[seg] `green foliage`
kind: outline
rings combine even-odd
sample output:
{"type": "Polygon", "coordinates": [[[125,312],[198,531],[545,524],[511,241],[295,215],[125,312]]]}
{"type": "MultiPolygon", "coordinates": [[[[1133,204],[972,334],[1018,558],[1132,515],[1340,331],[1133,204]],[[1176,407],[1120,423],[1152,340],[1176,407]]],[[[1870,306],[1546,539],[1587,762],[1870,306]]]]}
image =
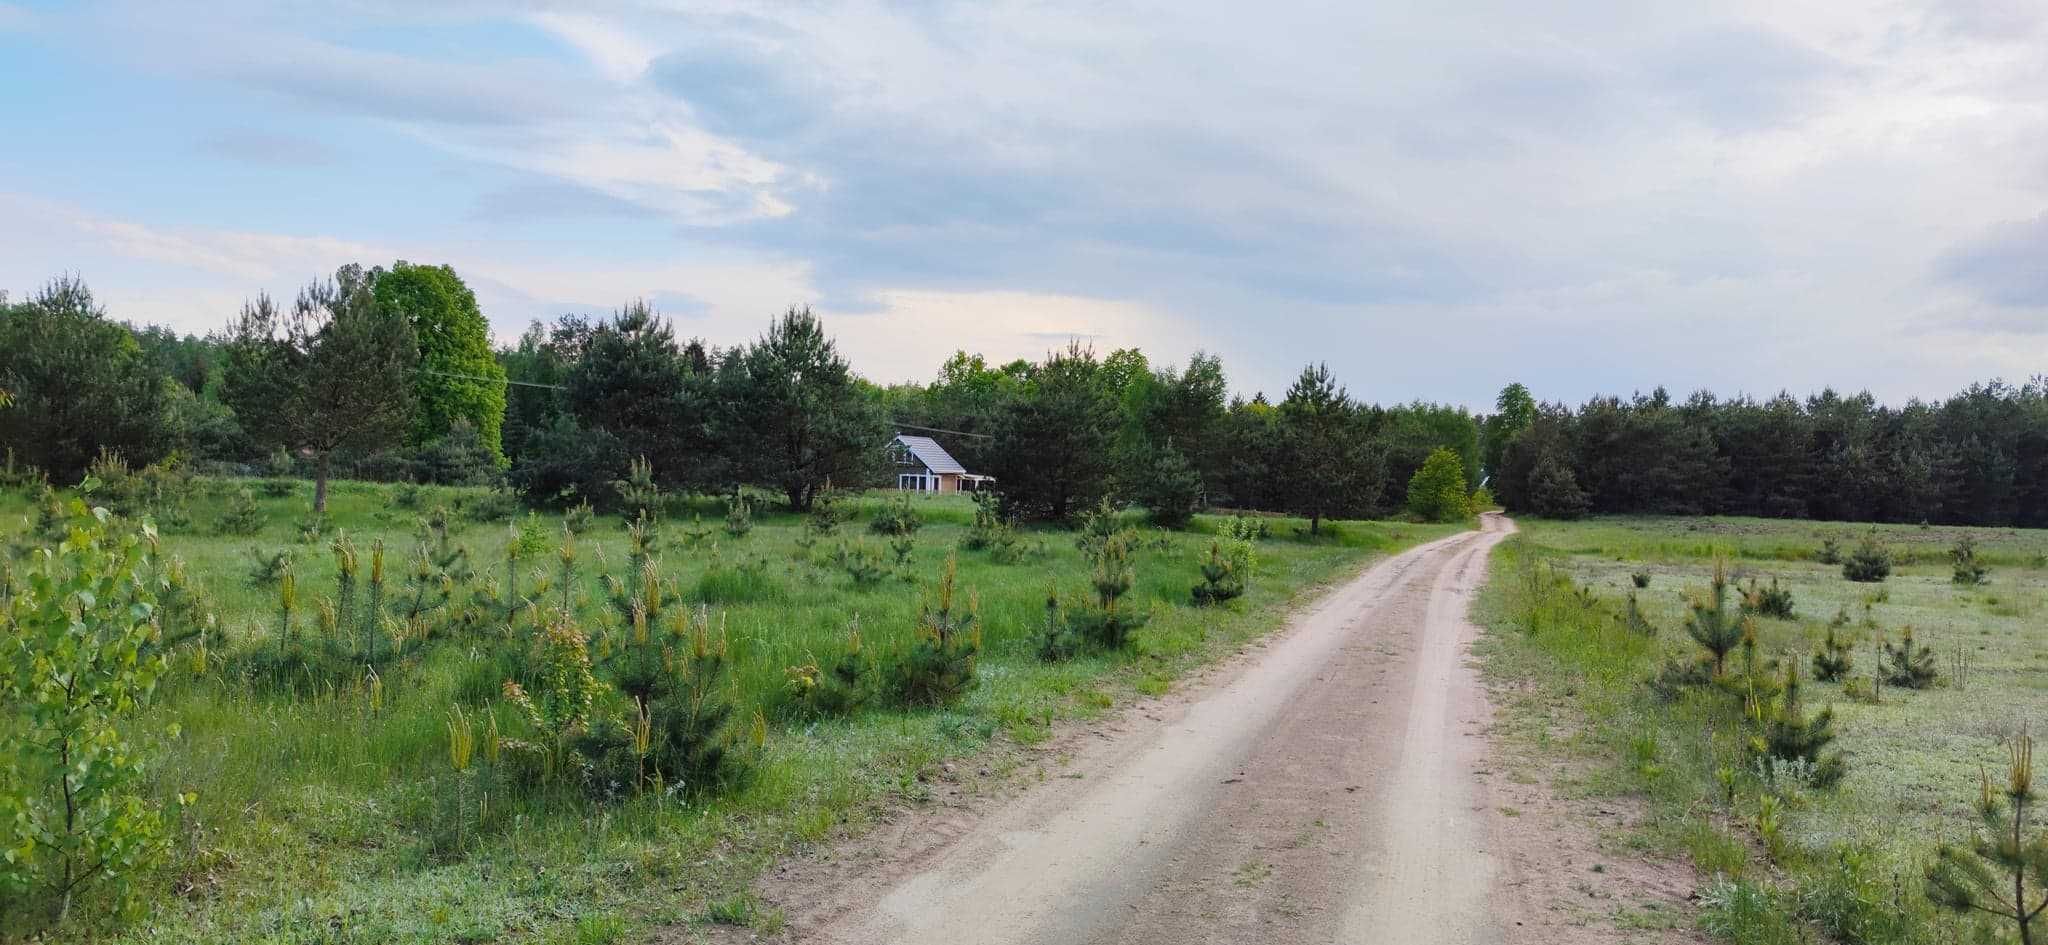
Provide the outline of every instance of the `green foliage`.
{"type": "Polygon", "coordinates": [[[896,701],[907,706],[945,706],[960,700],[974,684],[982,638],[978,601],[972,594],[964,611],[955,610],[956,560],[949,555],[934,594],[923,600],[914,641],[892,661],[888,671],[889,687],[896,701]]]}
{"type": "Polygon", "coordinates": [[[1758,615],[1787,620],[1796,619],[1794,596],[1789,588],[1782,587],[1775,575],[1768,586],[1759,585],[1753,577],[1742,590],[1740,608],[1744,615],[1758,615]]]}
{"type": "Polygon", "coordinates": [[[817,495],[804,519],[804,530],[808,536],[818,537],[835,534],[839,526],[848,516],[848,510],[842,493],[829,491],[817,495]]]}
{"type": "Polygon", "coordinates": [[[122,901],[134,880],[162,859],[168,842],[162,810],[147,797],[149,771],[126,721],[147,705],[170,666],[161,638],[158,587],[150,578],[158,544],[153,530],[128,528],[102,510],[89,513],[74,503],[68,537],[41,553],[0,613],[0,704],[6,707],[0,735],[0,879],[0,913],[10,925],[40,904],[53,921],[63,921],[75,897],[94,889],[122,901]]]}
{"type": "Polygon", "coordinates": [[[1839,565],[1842,560],[1838,542],[1832,538],[1823,539],[1821,548],[1815,554],[1815,560],[1821,563],[1831,565],[1839,565]]]}
{"type": "Polygon", "coordinates": [[[1816,679],[1829,682],[1837,682],[1846,679],[1854,668],[1853,652],[1849,644],[1838,636],[1837,627],[1830,624],[1825,638],[1812,657],[1813,674],[1816,679]]]}
{"type": "Polygon", "coordinates": [[[914,534],[922,525],[921,517],[913,506],[908,492],[901,492],[881,509],[869,523],[869,530],[878,535],[897,536],[914,534]]]}
{"type": "Polygon", "coordinates": [[[154,462],[176,445],[170,428],[165,373],[148,359],[127,326],[110,319],[81,280],[68,276],[55,279],[17,305],[0,300],[0,387],[9,393],[12,406],[0,410],[0,440],[18,453],[20,460],[65,483],[76,482],[100,451],[110,449],[138,462],[154,462]]]}
{"type": "Polygon", "coordinates": [[[1708,597],[1691,600],[1685,628],[1689,636],[1706,651],[1715,677],[1722,676],[1726,667],[1726,657],[1747,635],[1742,621],[1726,607],[1727,583],[1724,563],[1717,560],[1708,597]]]}
{"type": "Polygon", "coordinates": [[[1893,565],[1891,551],[1880,544],[1873,533],[1862,540],[1853,553],[1842,561],[1842,571],[1844,578],[1852,582],[1871,583],[1883,582],[1890,575],[1893,565]]]}
{"type": "Polygon", "coordinates": [[[1135,584],[1130,536],[1120,534],[1104,540],[1094,557],[1095,566],[1090,581],[1094,594],[1092,599],[1068,608],[1066,616],[1069,627],[1078,641],[1092,648],[1110,651],[1120,650],[1129,644],[1133,633],[1148,622],[1149,614],[1121,602],[1135,584]]]}
{"type": "Polygon", "coordinates": [[[611,485],[617,497],[618,510],[625,521],[631,523],[639,520],[657,518],[661,512],[666,500],[663,490],[655,480],[653,466],[644,455],[631,461],[626,478],[612,481],[611,485]]]}
{"type": "Polygon", "coordinates": [[[1659,629],[1643,614],[1636,594],[1630,592],[1627,596],[1623,623],[1633,634],[1652,639],[1658,637],[1659,629]]]}
{"type": "Polygon", "coordinates": [[[1975,540],[1967,535],[1959,537],[1949,553],[1952,565],[1952,583],[1961,586],[1976,586],[1986,583],[1989,568],[1977,559],[1975,540]]]}
{"type": "Polygon", "coordinates": [[[244,487],[236,490],[229,504],[215,525],[216,534],[227,535],[250,536],[261,532],[265,524],[266,518],[249,488],[244,487]]]}
{"type": "Polygon", "coordinates": [[[1448,522],[1467,518],[1471,513],[1464,476],[1463,461],[1455,451],[1447,448],[1439,448],[1433,451],[1408,482],[1407,505],[1410,513],[1425,521],[1448,522]]]}
{"type": "Polygon", "coordinates": [[[1202,478],[1183,453],[1169,442],[1157,450],[1148,466],[1132,485],[1131,494],[1136,503],[1147,509],[1154,524],[1169,529],[1184,529],[1192,519],[1203,493],[1202,478]]]}
{"type": "Polygon", "coordinates": [[[567,616],[553,615],[543,623],[535,648],[530,676],[535,680],[532,691],[514,680],[505,680],[501,693],[526,725],[528,739],[505,741],[504,749],[527,756],[535,765],[529,770],[540,782],[549,783],[581,774],[572,768],[578,760],[573,751],[574,740],[588,732],[605,687],[594,675],[586,636],[567,616]]]}
{"type": "Polygon", "coordinates": [[[1934,860],[1925,870],[1925,892],[1931,901],[1960,915],[1985,915],[2014,930],[2022,945],[2034,942],[2041,914],[2048,909],[2048,836],[2031,825],[2029,814],[2034,796],[2031,787],[2032,739],[2022,733],[2011,740],[2008,779],[2003,790],[1995,791],[1988,776],[1982,777],[1977,808],[1983,826],[1967,846],[1945,842],[1937,847],[1934,860]]]}
{"type": "Polygon", "coordinates": [[[580,535],[589,531],[595,523],[595,511],[586,499],[570,507],[563,513],[563,525],[571,534],[580,535]]]}
{"type": "Polygon", "coordinates": [[[752,529],[751,507],[744,494],[736,493],[727,501],[727,513],[723,528],[727,535],[735,539],[744,538],[752,529]]]}
{"type": "Polygon", "coordinates": [[[1931,647],[1916,644],[1913,628],[1909,626],[1902,630],[1900,640],[1895,644],[1887,640],[1880,641],[1880,673],[1886,684],[1907,689],[1923,689],[1932,685],[1938,675],[1937,660],[1931,647]]]}
{"type": "Polygon", "coordinates": [[[893,564],[899,568],[908,566],[911,562],[916,545],[915,534],[905,533],[892,538],[888,544],[893,556],[893,564]]]}
{"type": "Polygon", "coordinates": [[[747,447],[733,457],[743,478],[778,488],[795,511],[807,511],[818,494],[837,484],[867,483],[880,476],[884,457],[877,445],[887,439],[887,428],[876,404],[868,397],[816,317],[807,309],[792,308],[772,324],[763,337],[733,358],[721,380],[721,393],[730,405],[737,427],[747,430],[747,447]]]}
{"type": "Polygon", "coordinates": [[[1591,504],[1586,494],[1580,487],[1572,470],[1553,454],[1538,460],[1529,479],[1529,509],[1541,517],[1568,520],[1579,518],[1589,510],[1591,504]]]}
{"type": "Polygon", "coordinates": [[[1243,595],[1245,584],[1237,562],[1223,553],[1219,542],[1212,542],[1206,556],[1198,566],[1204,583],[1193,586],[1191,593],[1196,606],[1220,605],[1243,595]]]}
{"type": "Polygon", "coordinates": [[[1796,665],[1788,664],[1778,701],[1763,721],[1762,732],[1755,746],[1758,754],[1777,760],[1800,762],[1806,767],[1808,781],[1813,787],[1825,789],[1833,787],[1846,772],[1846,761],[1840,752],[1826,750],[1834,740],[1832,707],[1808,718],[1800,701],[1800,685],[1796,665]]]}
{"type": "Polygon", "coordinates": [[[887,570],[880,552],[862,539],[851,544],[841,543],[835,548],[834,561],[849,577],[857,588],[871,588],[887,576],[887,570]]]}
{"type": "Polygon", "coordinates": [[[1364,515],[1376,505],[1384,488],[1384,452],[1366,433],[1364,416],[1343,387],[1339,386],[1325,364],[1305,367],[1278,408],[1283,480],[1280,490],[1284,508],[1310,519],[1310,534],[1318,534],[1325,517],[1364,515]]]}
{"type": "Polygon", "coordinates": [[[314,511],[325,513],[332,461],[337,451],[368,452],[393,445],[403,437],[411,421],[417,339],[406,317],[376,303],[372,290],[375,277],[352,264],[339,270],[332,282],[316,282],[301,291],[290,313],[280,311],[266,295],[247,305],[227,331],[227,368],[220,393],[254,439],[262,444],[312,452],[315,469],[314,511]]]}
{"type": "Polygon", "coordinates": [[[1636,571],[1631,574],[1631,581],[1634,587],[1639,590],[1648,588],[1652,580],[1652,575],[1646,571],[1636,571]]]}
{"type": "Polygon", "coordinates": [[[490,328],[472,292],[450,266],[414,265],[400,259],[389,270],[375,269],[369,275],[375,305],[408,323],[417,345],[417,370],[411,382],[414,407],[409,438],[414,445],[428,445],[449,436],[459,423],[469,425],[493,460],[503,462],[501,435],[506,405],[506,373],[493,354],[490,328]]]}
{"type": "Polygon", "coordinates": [[[1047,662],[1060,662],[1072,658],[1079,651],[1079,640],[1062,613],[1062,607],[1055,588],[1048,586],[1044,604],[1044,611],[1035,642],[1035,650],[1040,660],[1047,662]]]}
{"type": "Polygon", "coordinates": [[[1022,383],[1001,409],[991,459],[1004,492],[1005,512],[1024,520],[1062,520],[1095,504],[1110,493],[1120,393],[1092,350],[1074,342],[1026,370],[1022,383]]]}
{"type": "Polygon", "coordinates": [[[864,650],[857,619],[849,629],[846,648],[823,670],[815,661],[788,668],[787,675],[788,695],[799,714],[811,717],[838,717],[852,714],[862,708],[870,699],[875,682],[873,661],[864,650]]]}

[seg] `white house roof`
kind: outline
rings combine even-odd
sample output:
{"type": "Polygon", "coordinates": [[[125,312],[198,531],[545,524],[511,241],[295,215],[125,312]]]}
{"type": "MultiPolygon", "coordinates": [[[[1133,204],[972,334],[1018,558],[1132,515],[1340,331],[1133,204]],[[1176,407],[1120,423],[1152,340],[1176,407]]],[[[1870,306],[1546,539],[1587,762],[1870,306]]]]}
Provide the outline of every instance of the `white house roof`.
{"type": "Polygon", "coordinates": [[[929,437],[905,435],[899,435],[894,438],[913,456],[935,474],[966,474],[965,468],[935,441],[929,437]]]}

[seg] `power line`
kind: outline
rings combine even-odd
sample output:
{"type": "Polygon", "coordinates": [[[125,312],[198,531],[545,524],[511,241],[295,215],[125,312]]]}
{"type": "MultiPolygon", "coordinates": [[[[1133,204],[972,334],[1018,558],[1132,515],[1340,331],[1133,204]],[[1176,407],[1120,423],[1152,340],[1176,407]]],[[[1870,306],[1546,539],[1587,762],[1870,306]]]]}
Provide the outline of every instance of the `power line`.
{"type": "Polygon", "coordinates": [[[893,425],[903,428],[961,436],[993,439],[993,435],[987,434],[929,427],[905,423],[898,421],[892,421],[893,425]]]}

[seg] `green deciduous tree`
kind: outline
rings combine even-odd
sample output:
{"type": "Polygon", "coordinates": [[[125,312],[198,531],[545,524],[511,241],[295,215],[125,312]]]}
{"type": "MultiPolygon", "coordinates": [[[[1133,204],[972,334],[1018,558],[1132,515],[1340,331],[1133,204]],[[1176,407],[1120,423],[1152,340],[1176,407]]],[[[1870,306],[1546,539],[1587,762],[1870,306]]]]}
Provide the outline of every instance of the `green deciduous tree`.
{"type": "Polygon", "coordinates": [[[94,885],[121,895],[133,877],[151,867],[166,849],[162,811],[147,797],[145,760],[126,721],[147,704],[168,667],[158,595],[161,584],[154,532],[130,528],[100,510],[90,513],[74,499],[65,538],[35,554],[12,595],[0,609],[0,793],[0,933],[11,923],[9,903],[45,902],[60,921],[76,895],[94,885]]]}
{"type": "Polygon", "coordinates": [[[494,357],[488,324],[471,290],[450,266],[415,265],[399,259],[388,272],[381,269],[371,272],[372,293],[377,305],[409,322],[419,351],[413,385],[415,403],[409,435],[413,446],[425,446],[449,434],[457,423],[468,422],[494,457],[503,461],[501,434],[506,407],[506,371],[494,357]]]}
{"type": "Polygon", "coordinates": [[[1408,482],[1407,505],[1411,513],[1427,521],[1444,522],[1462,519],[1470,514],[1470,501],[1466,489],[1462,461],[1456,452],[1447,448],[1437,448],[1408,482]]]}
{"type": "Polygon", "coordinates": [[[310,452],[315,468],[314,511],[324,512],[333,458],[338,451],[366,452],[395,445],[410,427],[416,347],[408,320],[374,301],[370,275],[357,265],[340,268],[333,281],[315,282],[301,291],[290,312],[280,311],[266,295],[249,304],[227,330],[228,369],[222,385],[222,399],[233,407],[251,436],[261,444],[310,452]]]}

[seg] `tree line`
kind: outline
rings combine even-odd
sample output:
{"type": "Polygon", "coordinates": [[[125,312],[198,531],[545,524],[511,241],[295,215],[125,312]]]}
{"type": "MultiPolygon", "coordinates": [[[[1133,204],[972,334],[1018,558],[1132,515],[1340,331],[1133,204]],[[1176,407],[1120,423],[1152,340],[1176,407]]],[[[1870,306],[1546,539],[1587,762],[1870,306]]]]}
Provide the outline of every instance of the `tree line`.
{"type": "Polygon", "coordinates": [[[661,489],[692,494],[764,489],[803,511],[828,489],[886,484],[890,471],[884,446],[894,430],[930,429],[972,471],[996,476],[1007,514],[1020,519],[1068,519],[1107,501],[1138,504],[1169,526],[1204,508],[1282,511],[1322,520],[1443,509],[1446,491],[1486,482],[1510,511],[1562,516],[1592,513],[1716,513],[1868,520],[2048,525],[2048,400],[2043,383],[1978,385],[1938,405],[1879,406],[1871,395],[1673,400],[1666,394],[1595,398],[1577,409],[1539,402],[1519,383],[1507,386],[1488,415],[1425,401],[1383,406],[1354,399],[1323,364],[1310,364],[1276,400],[1232,395],[1221,357],[1200,352],[1181,365],[1154,365],[1136,348],[1099,353],[1078,343],[1003,365],[960,351],[927,383],[874,384],[855,373],[812,312],[796,307],[773,318],[758,339],[724,348],[676,335],[674,323],[639,301],[606,315],[573,314],[533,325],[513,344],[496,350],[474,295],[451,268],[398,262],[389,268],[350,265],[308,285],[288,306],[260,296],[204,338],[114,322],[77,277],[60,277],[18,304],[0,298],[0,387],[14,402],[0,409],[0,444],[60,482],[76,481],[103,449],[141,465],[170,457],[231,471],[262,463],[315,478],[317,504],[329,476],[504,485],[533,505],[615,507],[641,459],[661,489]],[[1432,453],[1454,454],[1461,484],[1439,463],[1422,477],[1429,495],[1409,495],[1432,453]]]}
{"type": "Polygon", "coordinates": [[[1845,396],[1829,389],[1800,401],[1784,392],[1765,401],[1744,397],[1723,400],[1703,391],[1678,402],[1662,389],[1628,398],[1595,397],[1576,409],[1504,395],[1494,419],[1500,451],[1491,486],[1509,510],[1565,518],[1589,513],[1714,514],[1858,521],[2048,527],[2048,379],[2037,377],[2018,386],[1998,381],[1976,384],[1936,404],[1914,400],[1899,408],[1880,404],[1868,393],[1845,396]]]}

